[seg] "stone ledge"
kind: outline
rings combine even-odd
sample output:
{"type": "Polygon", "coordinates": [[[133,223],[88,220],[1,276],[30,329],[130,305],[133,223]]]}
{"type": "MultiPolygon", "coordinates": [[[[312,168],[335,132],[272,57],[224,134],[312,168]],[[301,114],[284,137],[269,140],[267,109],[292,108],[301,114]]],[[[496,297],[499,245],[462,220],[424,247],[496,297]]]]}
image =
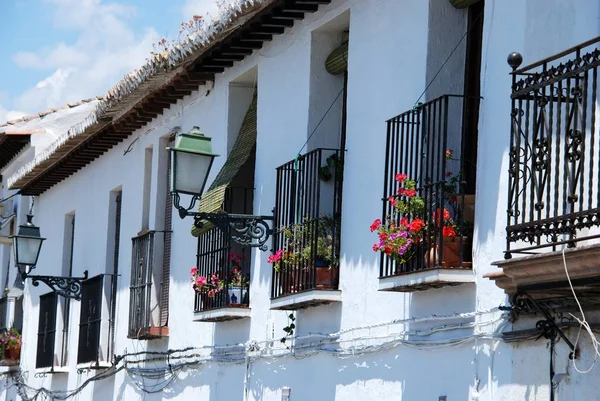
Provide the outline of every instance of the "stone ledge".
{"type": "Polygon", "coordinates": [[[251,316],[251,312],[250,308],[246,307],[229,307],[225,308],[222,308],[204,311],[196,312],[195,311],[193,321],[204,322],[218,322],[236,320],[245,318],[249,318],[251,316]]]}
{"type": "Polygon", "coordinates": [[[379,291],[410,292],[422,291],[434,288],[439,288],[447,286],[452,286],[475,282],[475,277],[472,269],[448,268],[440,268],[436,269],[431,269],[382,278],[379,279],[379,291]]]}
{"type": "MultiPolygon", "coordinates": [[[[539,290],[546,288],[567,288],[568,284],[563,262],[562,251],[554,251],[494,262],[491,264],[500,267],[502,271],[487,273],[484,277],[493,280],[499,288],[504,289],[506,293],[511,294],[518,291],[539,290]]],[[[565,256],[570,277],[574,285],[593,284],[600,284],[600,281],[595,283],[590,279],[600,278],[600,244],[565,249],[565,256]]]]}
{"type": "Polygon", "coordinates": [[[293,294],[277,298],[271,300],[271,310],[297,310],[319,305],[328,304],[334,302],[342,302],[341,291],[337,290],[311,290],[293,294]]]}

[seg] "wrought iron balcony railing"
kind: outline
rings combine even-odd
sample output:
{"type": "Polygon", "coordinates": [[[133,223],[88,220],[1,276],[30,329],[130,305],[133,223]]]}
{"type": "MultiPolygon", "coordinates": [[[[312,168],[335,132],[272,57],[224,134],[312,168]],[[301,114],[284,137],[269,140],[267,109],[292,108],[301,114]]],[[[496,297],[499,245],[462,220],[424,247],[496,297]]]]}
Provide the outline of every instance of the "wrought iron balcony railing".
{"type": "Polygon", "coordinates": [[[272,299],[304,291],[337,289],[339,280],[339,256],[343,169],[343,154],[341,150],[320,148],[301,156],[277,168],[276,198],[273,252],[278,260],[274,262],[272,285],[272,299]]]}
{"type": "Polygon", "coordinates": [[[529,253],[538,248],[562,245],[575,246],[576,242],[600,237],[599,231],[593,227],[600,226],[600,137],[598,130],[598,69],[600,61],[599,37],[523,68],[517,69],[522,59],[519,54],[512,54],[509,61],[513,69],[509,181],[507,217],[507,243],[506,258],[510,258],[513,253],[529,253]]]}
{"type": "MultiPolygon", "coordinates": [[[[198,237],[197,270],[196,278],[200,277],[205,284],[200,288],[196,286],[194,309],[195,313],[222,308],[249,308],[249,289],[250,281],[251,249],[232,242],[227,234],[220,229],[213,228],[198,237]]],[[[253,189],[236,187],[227,189],[224,201],[223,210],[242,213],[252,213],[252,198],[253,189]]]]}
{"type": "Polygon", "coordinates": [[[464,142],[465,134],[463,126],[464,97],[456,95],[445,95],[418,106],[387,121],[387,136],[382,218],[383,224],[393,224],[411,240],[406,247],[398,250],[397,254],[382,252],[380,264],[380,277],[383,278],[437,268],[471,269],[471,246],[474,199],[474,194],[466,194],[466,169],[475,169],[474,163],[464,153],[464,142]],[[415,183],[415,192],[404,192],[407,180],[415,183]]]}
{"type": "Polygon", "coordinates": [[[165,291],[163,286],[154,284],[162,270],[164,246],[171,233],[163,231],[149,231],[132,239],[132,250],[129,319],[128,337],[133,338],[150,338],[161,335],[161,331],[155,329],[160,327],[160,315],[163,308],[161,291],[165,291]],[[161,268],[155,272],[155,266],[161,268]]]}

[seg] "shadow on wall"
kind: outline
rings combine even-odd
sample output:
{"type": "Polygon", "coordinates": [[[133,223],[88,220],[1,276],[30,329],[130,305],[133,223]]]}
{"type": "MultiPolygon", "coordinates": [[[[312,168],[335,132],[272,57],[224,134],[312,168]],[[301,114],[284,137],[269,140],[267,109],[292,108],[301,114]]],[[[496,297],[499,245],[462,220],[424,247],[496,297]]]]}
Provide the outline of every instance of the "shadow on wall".
{"type": "Polygon", "coordinates": [[[392,352],[353,357],[342,359],[323,353],[314,357],[303,359],[296,357],[270,362],[257,362],[251,366],[250,389],[254,400],[263,400],[266,394],[279,393],[283,387],[289,387],[293,399],[303,400],[390,399],[423,400],[433,400],[444,394],[450,399],[463,400],[469,399],[470,386],[473,382],[472,348],[466,345],[459,353],[456,349],[435,351],[436,361],[432,364],[432,359],[427,357],[428,351],[402,347],[392,352]]]}

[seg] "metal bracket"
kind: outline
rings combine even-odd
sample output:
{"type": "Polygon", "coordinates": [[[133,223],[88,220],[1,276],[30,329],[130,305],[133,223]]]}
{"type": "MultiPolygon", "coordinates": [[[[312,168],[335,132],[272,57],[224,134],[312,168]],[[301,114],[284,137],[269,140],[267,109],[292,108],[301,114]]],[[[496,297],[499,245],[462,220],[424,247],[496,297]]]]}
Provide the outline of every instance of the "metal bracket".
{"type": "Polygon", "coordinates": [[[574,345],[566,336],[560,327],[556,323],[554,318],[549,311],[537,302],[532,296],[525,292],[518,292],[513,295],[510,302],[510,306],[499,306],[500,310],[508,311],[516,315],[520,313],[540,313],[546,318],[536,322],[536,328],[541,332],[537,339],[543,337],[554,342],[559,335],[562,338],[571,350],[569,357],[571,360],[577,358],[577,351],[574,345]]]}
{"type": "Polygon", "coordinates": [[[31,275],[23,274],[23,279],[30,278],[33,286],[39,286],[39,282],[42,282],[49,286],[55,293],[66,298],[71,298],[80,301],[82,293],[82,282],[88,279],[88,273],[87,269],[84,273],[83,277],[72,277],[50,276],[31,275]]]}
{"type": "Polygon", "coordinates": [[[199,198],[195,195],[187,208],[180,206],[180,198],[178,194],[173,194],[173,204],[178,210],[180,218],[184,218],[191,215],[194,219],[194,226],[200,229],[204,226],[204,221],[208,221],[212,223],[233,241],[244,246],[254,247],[264,251],[268,250],[267,242],[273,231],[267,222],[274,220],[274,216],[267,216],[221,213],[191,212],[199,198]]]}

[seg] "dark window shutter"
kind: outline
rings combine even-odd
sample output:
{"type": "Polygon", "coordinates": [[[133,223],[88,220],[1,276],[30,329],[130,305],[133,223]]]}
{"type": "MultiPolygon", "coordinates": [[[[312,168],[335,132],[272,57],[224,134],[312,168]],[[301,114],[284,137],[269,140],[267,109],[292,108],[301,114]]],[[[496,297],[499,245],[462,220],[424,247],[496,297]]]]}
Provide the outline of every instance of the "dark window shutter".
{"type": "Polygon", "coordinates": [[[57,297],[56,293],[52,292],[40,296],[38,332],[38,338],[36,364],[36,368],[52,367],[54,363],[54,359],[56,327],[57,297]]]}
{"type": "Polygon", "coordinates": [[[101,313],[104,275],[100,275],[87,280],[82,283],[82,295],[80,316],[78,354],[77,363],[96,362],[98,360],[100,340],[101,320],[101,313]]]}

